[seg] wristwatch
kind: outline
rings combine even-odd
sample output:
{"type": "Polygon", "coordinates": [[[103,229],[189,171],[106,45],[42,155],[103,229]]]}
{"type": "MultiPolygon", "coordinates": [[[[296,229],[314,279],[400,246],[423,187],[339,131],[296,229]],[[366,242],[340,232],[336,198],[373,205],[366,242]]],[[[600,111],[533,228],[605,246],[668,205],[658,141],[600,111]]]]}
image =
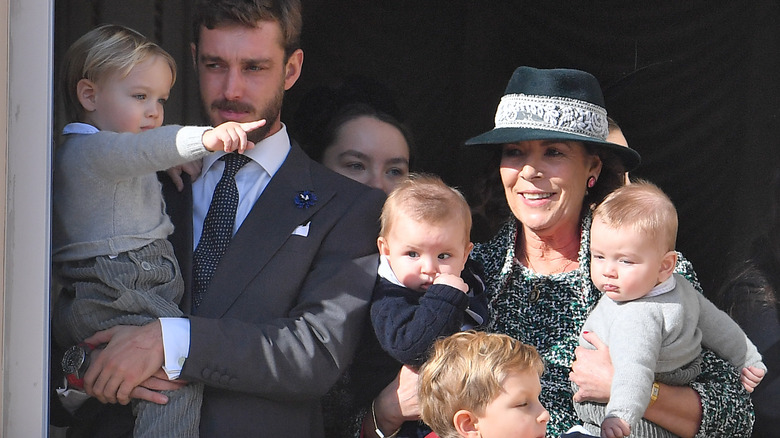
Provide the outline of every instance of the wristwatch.
{"type": "Polygon", "coordinates": [[[80,343],[69,348],[64,354],[61,362],[62,370],[69,385],[78,389],[83,389],[84,384],[83,379],[85,373],[89,365],[89,355],[95,348],[95,346],[87,343],[80,343]]]}

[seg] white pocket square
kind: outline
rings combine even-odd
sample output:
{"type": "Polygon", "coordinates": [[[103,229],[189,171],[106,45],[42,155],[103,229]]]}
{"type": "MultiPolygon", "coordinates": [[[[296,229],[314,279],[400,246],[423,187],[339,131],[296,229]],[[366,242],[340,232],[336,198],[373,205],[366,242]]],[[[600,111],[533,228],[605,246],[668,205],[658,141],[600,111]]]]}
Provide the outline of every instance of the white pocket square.
{"type": "Polygon", "coordinates": [[[296,235],[304,237],[307,237],[308,235],[311,222],[310,221],[306,223],[295,228],[295,229],[292,233],[292,235],[296,235]]]}

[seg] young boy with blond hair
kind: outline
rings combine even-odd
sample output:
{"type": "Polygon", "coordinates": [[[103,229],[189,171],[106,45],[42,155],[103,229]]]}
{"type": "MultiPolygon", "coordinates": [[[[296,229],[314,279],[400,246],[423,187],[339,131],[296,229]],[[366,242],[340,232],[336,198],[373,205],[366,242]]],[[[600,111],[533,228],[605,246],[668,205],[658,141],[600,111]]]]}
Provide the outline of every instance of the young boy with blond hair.
{"type": "MultiPolygon", "coordinates": [[[[213,152],[243,152],[254,147],[245,134],[264,125],[264,121],[245,123],[228,122],[215,128],[203,127],[162,126],[165,104],[175,80],[176,66],[173,58],[160,47],[133,30],[117,25],[102,25],[79,38],[66,53],[63,68],[63,92],[70,123],[63,128],[64,142],[56,147],[53,192],[54,217],[52,255],[54,278],[62,287],[53,311],[53,335],[62,349],[74,345],[66,352],[62,365],[69,386],[80,390],[90,351],[96,347],[81,342],[96,332],[121,324],[142,325],[161,317],[182,316],[178,304],[184,291],[182,276],[168,237],[174,229],[167,214],[156,172],[195,161],[213,152]]],[[[142,401],[133,405],[137,415],[134,437],[198,437],[202,385],[189,384],[176,391],[165,391],[169,402],[165,405],[142,401]]]]}
{"type": "Polygon", "coordinates": [[[535,348],[503,334],[467,331],[437,341],[433,347],[431,357],[420,369],[418,394],[422,419],[441,438],[475,437],[490,438],[544,438],[550,416],[539,400],[541,386],[539,378],[544,370],[543,362],[535,348]]]}
{"type": "MultiPolygon", "coordinates": [[[[652,437],[672,437],[671,433],[642,418],[645,411],[662,389],[659,383],[678,386],[690,383],[700,373],[702,344],[742,370],[742,384],[749,393],[763,378],[766,369],[756,348],[736,323],[701,294],[684,277],[673,273],[678,257],[675,249],[678,221],[676,210],[672,202],[660,188],[646,181],[637,181],[611,192],[594,210],[591,231],[591,275],[593,283],[604,295],[584,324],[582,332],[593,332],[608,346],[614,369],[610,399],[606,405],[591,402],[575,403],[575,408],[590,433],[612,438],[625,436],[652,437]]],[[[580,336],[580,344],[590,349],[594,347],[580,336]]]]}

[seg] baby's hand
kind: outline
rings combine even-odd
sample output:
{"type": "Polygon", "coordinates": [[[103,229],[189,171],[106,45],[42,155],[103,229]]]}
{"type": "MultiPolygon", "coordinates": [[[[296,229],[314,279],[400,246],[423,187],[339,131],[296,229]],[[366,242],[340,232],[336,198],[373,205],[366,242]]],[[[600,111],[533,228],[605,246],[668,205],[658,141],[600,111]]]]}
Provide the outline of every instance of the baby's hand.
{"type": "Polygon", "coordinates": [[[226,122],[212,129],[205,131],[202,138],[203,145],[208,150],[212,152],[222,150],[227,153],[235,151],[242,153],[247,149],[254,148],[254,143],[248,141],[246,133],[252,131],[265,125],[266,121],[264,119],[259,121],[242,123],[236,122],[226,122]]]}
{"type": "Polygon", "coordinates": [[[182,171],[190,175],[193,182],[198,178],[201,173],[203,163],[201,159],[197,159],[199,160],[194,160],[186,163],[180,166],[182,171]]]}
{"type": "Polygon", "coordinates": [[[199,177],[202,169],[202,160],[195,160],[190,162],[177,166],[171,168],[166,171],[172,181],[179,192],[183,191],[184,185],[181,177],[182,173],[186,173],[191,176],[191,180],[194,181],[199,177]]]}
{"type": "Polygon", "coordinates": [[[444,284],[458,289],[465,293],[467,293],[469,289],[468,285],[463,281],[461,277],[453,274],[438,274],[432,283],[437,284],[444,284]]]}
{"type": "Polygon", "coordinates": [[[741,381],[743,385],[747,392],[752,393],[756,386],[760,383],[764,376],[766,372],[762,369],[754,366],[742,368],[741,377],[741,381]]]}
{"type": "Polygon", "coordinates": [[[621,438],[630,435],[630,425],[625,421],[617,417],[606,417],[601,424],[601,438],[621,438]]]}

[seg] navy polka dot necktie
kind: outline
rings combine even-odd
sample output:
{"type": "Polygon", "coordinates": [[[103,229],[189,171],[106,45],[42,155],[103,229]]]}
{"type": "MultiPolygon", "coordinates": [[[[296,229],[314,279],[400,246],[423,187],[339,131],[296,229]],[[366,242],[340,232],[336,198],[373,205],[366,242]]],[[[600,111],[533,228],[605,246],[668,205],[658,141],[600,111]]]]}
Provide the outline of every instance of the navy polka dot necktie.
{"type": "Polygon", "coordinates": [[[192,310],[193,314],[200,304],[221,258],[225,252],[232,238],[236,212],[239,200],[239,195],[235,179],[235,175],[241,167],[251,160],[247,156],[229,152],[219,159],[225,162],[225,167],[221,178],[216,186],[211,203],[204,221],[201,237],[193,256],[193,266],[194,276],[192,310]]]}

